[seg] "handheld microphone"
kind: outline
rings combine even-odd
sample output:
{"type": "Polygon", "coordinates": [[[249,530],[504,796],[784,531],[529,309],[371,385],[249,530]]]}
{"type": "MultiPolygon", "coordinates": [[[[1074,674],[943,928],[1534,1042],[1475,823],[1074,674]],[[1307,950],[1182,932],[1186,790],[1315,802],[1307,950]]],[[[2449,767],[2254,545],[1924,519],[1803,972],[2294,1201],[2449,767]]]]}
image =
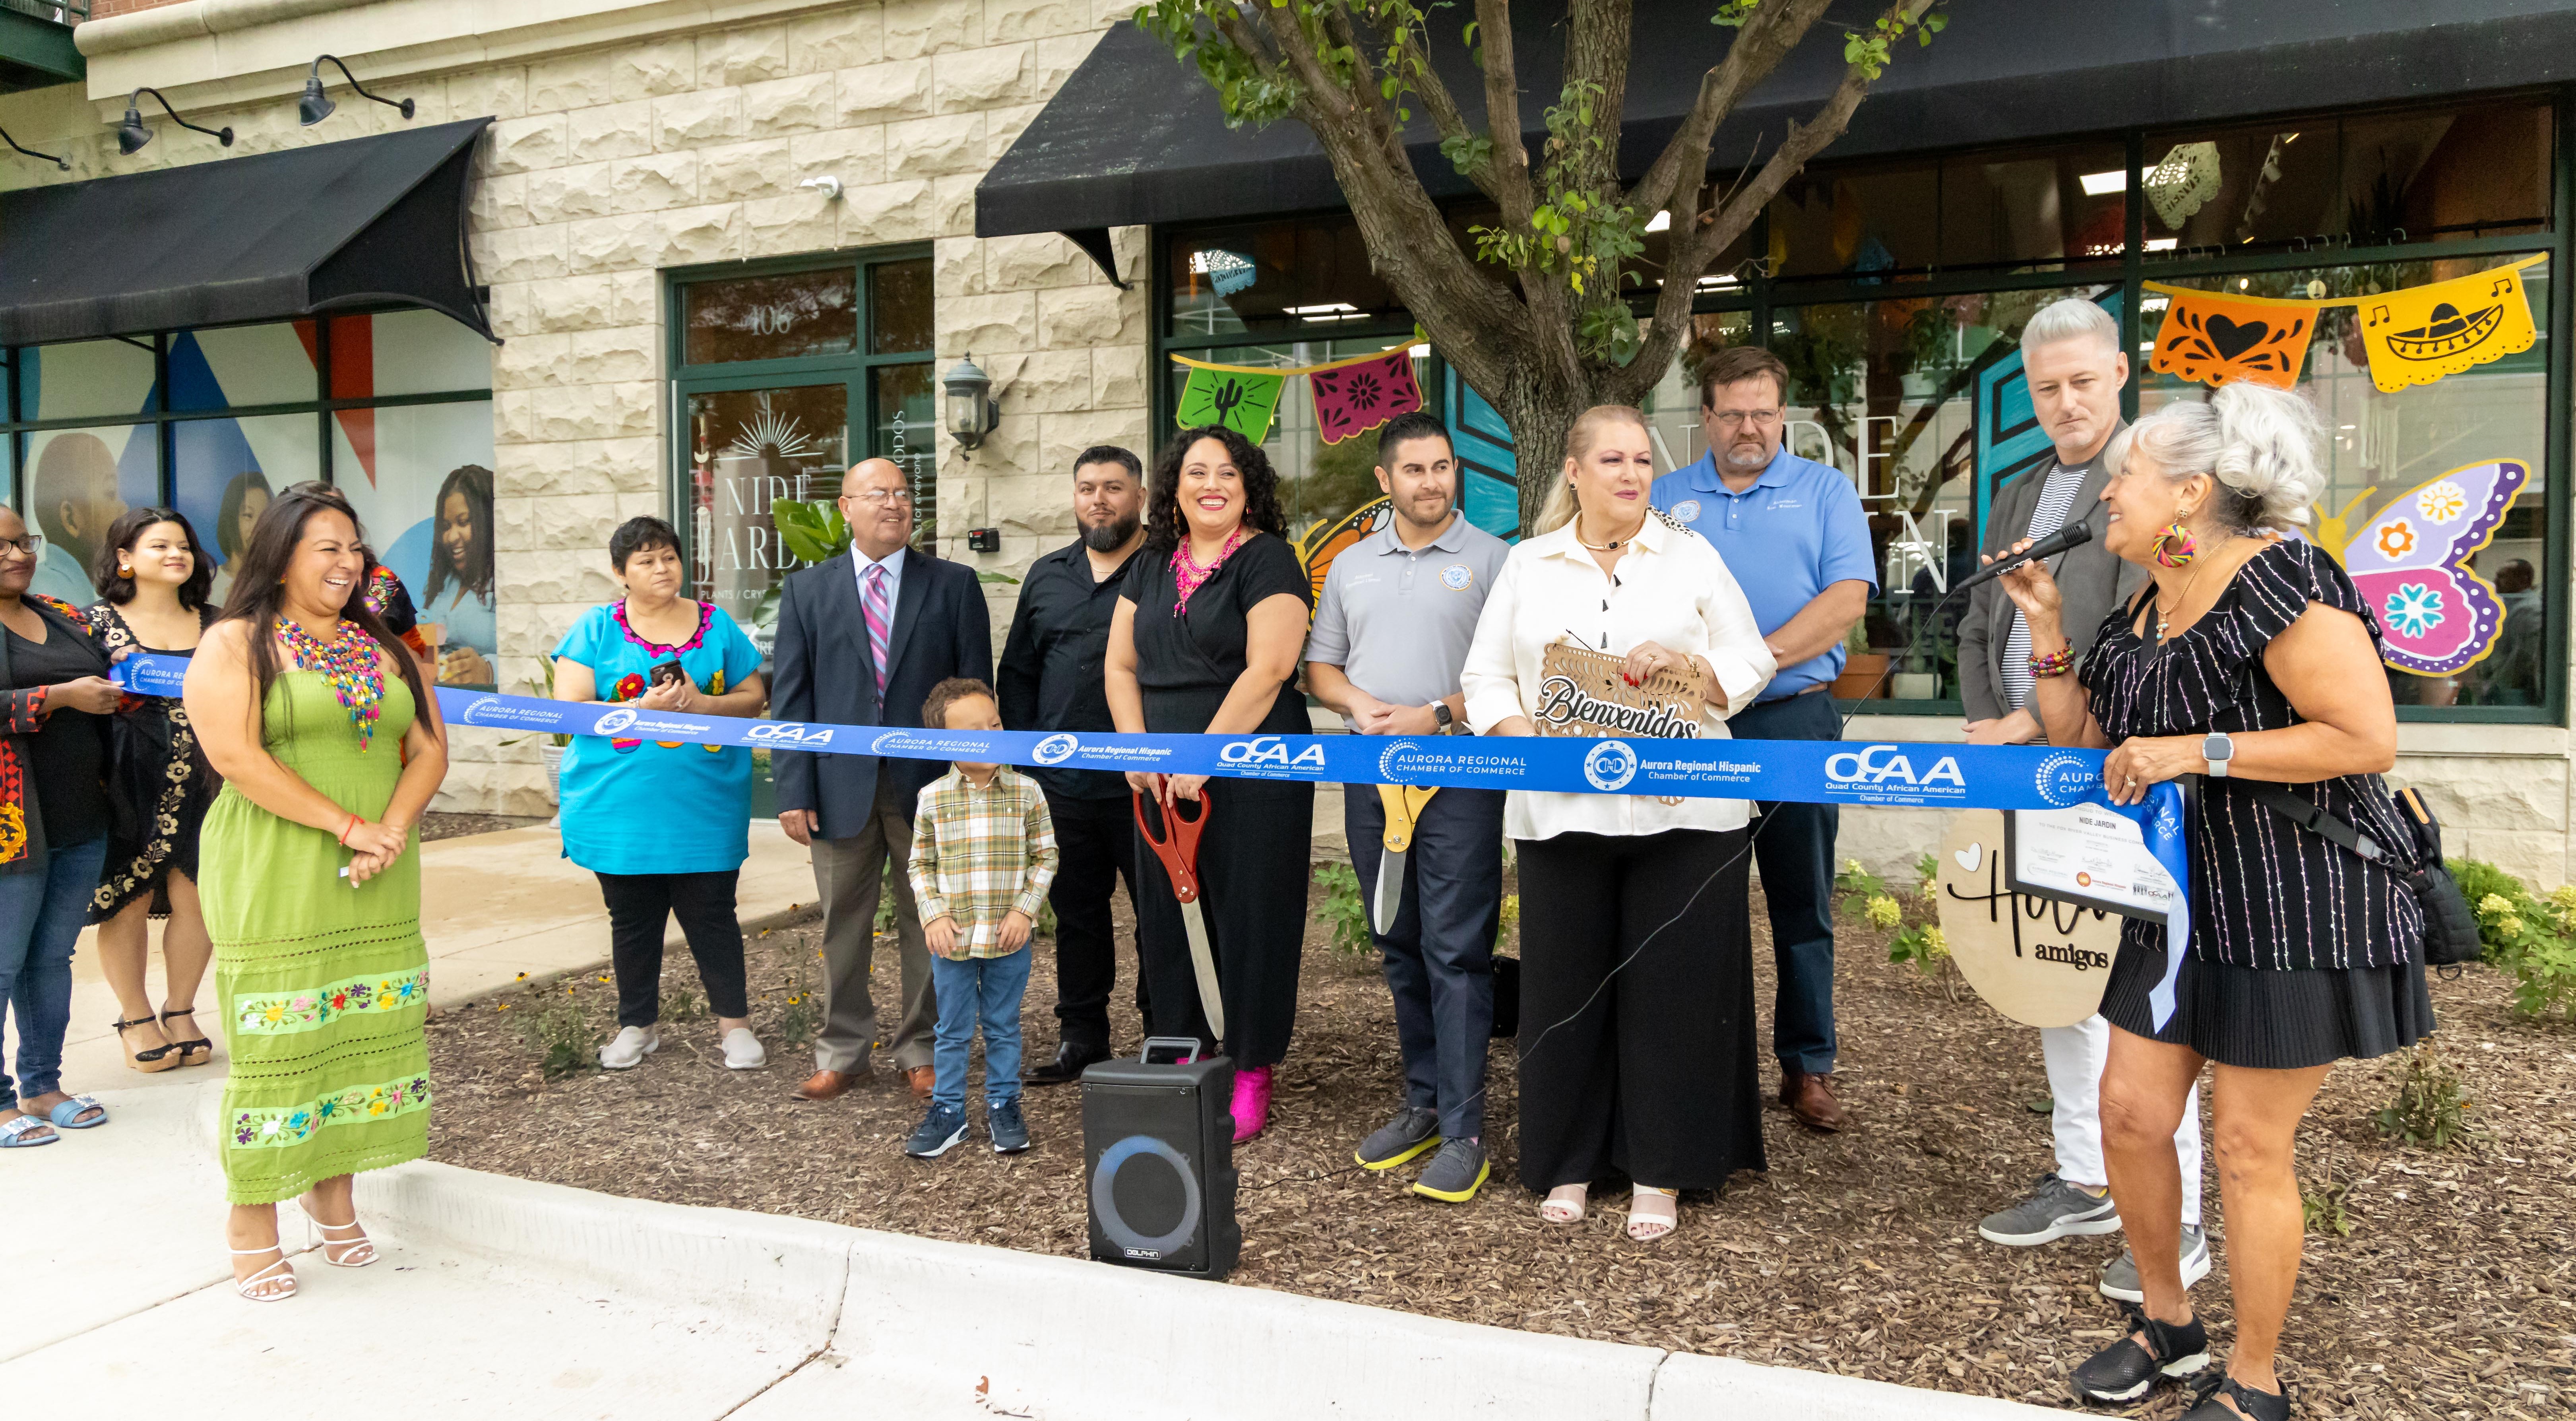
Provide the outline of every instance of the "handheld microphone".
{"type": "Polygon", "coordinates": [[[2031,561],[2055,556],[2092,541],[2094,534],[2085,522],[2075,521],[2044,537],[2022,552],[2008,555],[1976,570],[1952,585],[1951,592],[1970,588],[2031,561]]]}

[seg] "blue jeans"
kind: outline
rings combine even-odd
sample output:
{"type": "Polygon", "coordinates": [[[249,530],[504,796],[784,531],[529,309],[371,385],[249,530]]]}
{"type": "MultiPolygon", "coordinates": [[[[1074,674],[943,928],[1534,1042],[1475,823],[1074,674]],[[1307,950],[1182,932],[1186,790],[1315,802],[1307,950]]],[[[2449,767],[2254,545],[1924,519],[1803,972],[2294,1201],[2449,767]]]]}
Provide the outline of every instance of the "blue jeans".
{"type": "Polygon", "coordinates": [[[51,850],[45,863],[0,876],[0,1007],[14,1022],[18,1037],[15,1086],[4,1068],[0,1070],[0,1109],[15,1106],[21,1094],[32,1097],[51,1093],[60,1088],[60,1068],[72,997],[72,959],[92,896],[101,879],[107,848],[107,836],[101,835],[81,844],[51,850]]]}
{"type": "MultiPolygon", "coordinates": [[[[1839,808],[1828,804],[1760,802],[1753,843],[1772,930],[1777,978],[1773,1032],[1774,1054],[1784,1072],[1831,1073],[1837,1046],[1833,1007],[1834,940],[1831,911],[1839,808]]],[[[1814,693],[1758,703],[1729,720],[1729,733],[1736,738],[1767,740],[1840,740],[1840,719],[1831,693],[1814,693]]]]}
{"type": "Polygon", "coordinates": [[[1004,957],[964,959],[931,957],[933,993],[937,1006],[933,1054],[935,1078],[933,1103],[963,1110],[965,1101],[971,1046],[980,1023],[985,1049],[985,1095],[988,1108],[1016,1102],[1020,1098],[1022,1053],[1021,1004],[1030,974],[1032,953],[1026,946],[1004,957]]]}

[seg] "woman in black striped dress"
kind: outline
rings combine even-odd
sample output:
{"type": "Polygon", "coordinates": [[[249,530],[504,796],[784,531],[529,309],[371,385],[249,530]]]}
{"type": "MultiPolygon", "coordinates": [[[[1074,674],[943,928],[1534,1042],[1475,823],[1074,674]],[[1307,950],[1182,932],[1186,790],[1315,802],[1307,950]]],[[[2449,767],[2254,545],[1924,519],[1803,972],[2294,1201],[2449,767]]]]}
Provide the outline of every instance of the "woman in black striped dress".
{"type": "Polygon", "coordinates": [[[2274,1351],[2296,1280],[2303,1228],[2292,1150],[2297,1126],[2336,1060],[2379,1056],[2411,1045],[2434,1026],[2421,963],[2422,913],[2395,869],[2349,852],[2263,803],[2281,790],[2387,846],[2413,843],[2379,775],[2393,764],[2397,728],[2369,609],[2344,571],[2316,545],[2285,537],[2320,491],[2320,422],[2304,398],[2268,387],[2240,383],[2158,409],[2112,442],[2107,548],[2152,572],[2152,585],[2106,620],[2079,677],[2069,675],[2058,593],[2041,561],[2002,577],[2032,631],[2036,702],[2053,744],[2112,748],[2104,773],[2112,797],[2134,803],[2156,782],[2196,776],[2189,826],[2191,933],[2175,978],[2164,927],[2128,920],[2101,1010],[2115,1030],[2100,1094],[2109,1175],[2139,1268],[2145,1303],[2132,1333],[2075,1369],[2075,1390],[2088,1401],[2122,1401],[2208,1365],[2207,1337],[2182,1286],[2178,1260],[2179,1174],[2172,1138],[2191,1087],[2209,1067],[2237,1331],[2234,1354],[2185,1421],[2279,1421],[2291,1413],[2274,1371],[2274,1351]]]}

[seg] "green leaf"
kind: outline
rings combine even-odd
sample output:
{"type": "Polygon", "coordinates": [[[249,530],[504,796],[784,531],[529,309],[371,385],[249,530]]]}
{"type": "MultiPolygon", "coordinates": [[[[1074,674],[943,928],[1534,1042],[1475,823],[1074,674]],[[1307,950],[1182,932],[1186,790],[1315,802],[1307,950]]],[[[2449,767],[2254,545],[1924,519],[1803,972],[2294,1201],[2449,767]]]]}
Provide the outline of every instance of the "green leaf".
{"type": "Polygon", "coordinates": [[[794,556],[807,563],[818,563],[838,555],[851,544],[849,529],[836,504],[829,501],[806,502],[787,499],[774,499],[771,504],[771,516],[782,545],[794,556]]]}

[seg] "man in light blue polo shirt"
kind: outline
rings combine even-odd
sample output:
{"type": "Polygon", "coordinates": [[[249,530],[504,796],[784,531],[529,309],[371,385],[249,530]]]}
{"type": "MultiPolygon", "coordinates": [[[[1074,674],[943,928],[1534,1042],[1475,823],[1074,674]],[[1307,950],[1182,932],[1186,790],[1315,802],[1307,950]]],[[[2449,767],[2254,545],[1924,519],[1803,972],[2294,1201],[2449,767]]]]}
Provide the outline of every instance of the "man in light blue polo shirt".
{"type": "MultiPolygon", "coordinates": [[[[1733,347],[1717,354],[1702,371],[1701,414],[1711,453],[1653,483],[1651,505],[1700,533],[1719,550],[1748,600],[1780,669],[1759,700],[1728,722],[1731,734],[1742,739],[1839,740],[1840,724],[1829,688],[1845,662],[1844,637],[1863,615],[1875,585],[1873,548],[1865,515],[1851,481],[1834,469],[1783,449],[1787,369],[1777,356],[1756,347],[1733,347]]],[[[1801,1122],[1819,1131],[1839,1130],[1846,1119],[1829,1085],[1836,1047],[1832,999],[1833,941],[1831,906],[1838,810],[1832,805],[1763,801],[1753,843],[1770,916],[1778,975],[1773,1044],[1782,1072],[1781,1098],[1801,1122]]]]}

